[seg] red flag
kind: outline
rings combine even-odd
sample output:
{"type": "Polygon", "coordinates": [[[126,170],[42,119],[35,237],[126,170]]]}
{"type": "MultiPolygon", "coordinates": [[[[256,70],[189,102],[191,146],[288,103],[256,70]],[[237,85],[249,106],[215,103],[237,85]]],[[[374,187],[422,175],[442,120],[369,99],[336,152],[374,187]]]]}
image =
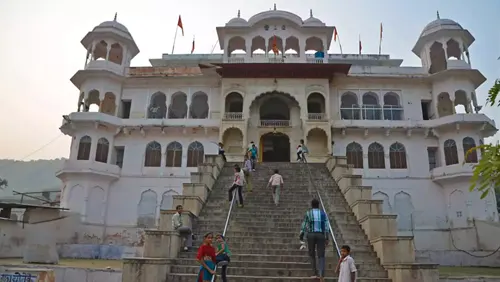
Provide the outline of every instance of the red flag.
{"type": "Polygon", "coordinates": [[[337,41],[338,33],[336,28],[335,26],[333,31],[334,35],[334,41],[336,42],[337,41]]]}
{"type": "Polygon", "coordinates": [[[383,35],[383,26],[381,22],[380,24],[380,39],[382,39],[383,35]]]}
{"type": "Polygon", "coordinates": [[[191,53],[192,55],[195,49],[195,38],[193,36],[192,48],[191,53]]]}
{"type": "Polygon", "coordinates": [[[184,35],[184,31],[182,22],[180,14],[179,16],[177,26],[181,28],[182,34],[183,37],[184,35]]]}
{"type": "Polygon", "coordinates": [[[360,37],[359,38],[359,54],[363,53],[362,52],[362,43],[360,37]]]}

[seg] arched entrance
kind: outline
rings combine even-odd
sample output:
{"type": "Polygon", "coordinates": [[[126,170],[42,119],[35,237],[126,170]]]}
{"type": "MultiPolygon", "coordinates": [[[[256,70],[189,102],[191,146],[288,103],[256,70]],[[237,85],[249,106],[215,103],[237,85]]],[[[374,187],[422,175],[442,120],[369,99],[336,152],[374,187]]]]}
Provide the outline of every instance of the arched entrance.
{"type": "Polygon", "coordinates": [[[281,133],[268,133],[261,136],[260,142],[260,146],[261,162],[290,162],[290,141],[289,137],[285,134],[281,133]]]}

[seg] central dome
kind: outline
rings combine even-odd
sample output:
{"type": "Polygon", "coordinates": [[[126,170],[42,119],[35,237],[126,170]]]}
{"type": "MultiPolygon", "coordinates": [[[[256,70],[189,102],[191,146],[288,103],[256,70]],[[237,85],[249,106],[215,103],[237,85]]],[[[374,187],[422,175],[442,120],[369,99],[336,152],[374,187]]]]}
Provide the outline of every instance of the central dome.
{"type": "Polygon", "coordinates": [[[106,28],[114,28],[126,33],[129,34],[129,32],[127,28],[122,24],[116,21],[105,21],[93,29],[106,28]]]}
{"type": "Polygon", "coordinates": [[[431,34],[440,30],[463,30],[462,26],[456,22],[452,20],[448,19],[437,19],[428,24],[423,30],[420,36],[422,37],[431,34]]]}

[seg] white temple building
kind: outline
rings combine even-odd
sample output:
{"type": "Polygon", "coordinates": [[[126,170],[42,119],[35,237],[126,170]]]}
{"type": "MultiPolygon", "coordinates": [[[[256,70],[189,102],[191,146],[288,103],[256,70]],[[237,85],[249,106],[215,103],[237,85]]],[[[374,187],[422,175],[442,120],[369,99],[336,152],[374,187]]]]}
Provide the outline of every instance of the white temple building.
{"type": "Polygon", "coordinates": [[[57,175],[64,183],[62,206],[80,213],[89,233],[106,243],[112,237],[116,244],[134,245],[139,228],[154,227],[159,216],[159,209],[172,209],[172,196],[182,193],[182,183],[190,182],[190,174],[207,154],[217,154],[217,143],[223,141],[229,160],[239,161],[250,140],[258,144],[260,162],[295,162],[295,147],[303,138],[310,150],[310,162],[324,162],[330,154],[345,155],[363,179],[363,184],[373,186],[374,197],[384,200],[384,212],[398,214],[399,232],[415,235],[416,246],[426,249],[436,234],[432,230],[467,227],[472,219],[498,221],[495,195],[490,195],[483,199],[468,189],[473,166],[481,156],[480,152],[464,157],[466,151],[497,132],[494,121],[480,112],[475,90],[487,79],[470,64],[468,49],[475,39],[469,31],[453,20],[439,18],[425,26],[421,34],[415,34],[415,46],[411,51],[421,59],[421,67],[404,67],[401,60],[385,55],[331,54],[327,52],[333,42],[334,28],[311,15],[306,19],[277,8],[254,15],[246,20],[238,16],[217,29],[222,54],[163,54],[161,58],[151,59],[151,67],[131,67],[131,61],[139,52],[139,47],[126,27],[115,20],[99,24],[80,41],[87,52],[86,65],[70,79],[80,93],[75,102],[75,111],[65,116],[61,131],[72,137],[71,153],[63,168],[57,175]]]}

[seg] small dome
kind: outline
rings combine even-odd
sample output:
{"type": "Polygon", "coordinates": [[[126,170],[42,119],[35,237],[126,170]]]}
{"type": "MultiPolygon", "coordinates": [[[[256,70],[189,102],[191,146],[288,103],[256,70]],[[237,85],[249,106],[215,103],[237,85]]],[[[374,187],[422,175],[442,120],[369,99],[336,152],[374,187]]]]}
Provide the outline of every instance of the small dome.
{"type": "Polygon", "coordinates": [[[101,23],[101,24],[94,28],[95,31],[95,29],[104,28],[115,28],[119,30],[128,34],[130,34],[127,28],[122,24],[116,21],[108,21],[101,23]]]}
{"type": "Polygon", "coordinates": [[[303,26],[325,26],[325,23],[324,23],[320,20],[314,17],[311,17],[304,21],[303,26]]]}
{"type": "Polygon", "coordinates": [[[420,36],[422,37],[431,34],[440,30],[463,30],[463,28],[461,25],[454,21],[449,19],[438,19],[433,21],[426,26],[422,32],[420,36]]]}
{"type": "Polygon", "coordinates": [[[230,20],[230,21],[226,23],[226,26],[231,26],[235,27],[242,26],[248,26],[248,22],[244,19],[239,17],[237,17],[230,20]]]}

